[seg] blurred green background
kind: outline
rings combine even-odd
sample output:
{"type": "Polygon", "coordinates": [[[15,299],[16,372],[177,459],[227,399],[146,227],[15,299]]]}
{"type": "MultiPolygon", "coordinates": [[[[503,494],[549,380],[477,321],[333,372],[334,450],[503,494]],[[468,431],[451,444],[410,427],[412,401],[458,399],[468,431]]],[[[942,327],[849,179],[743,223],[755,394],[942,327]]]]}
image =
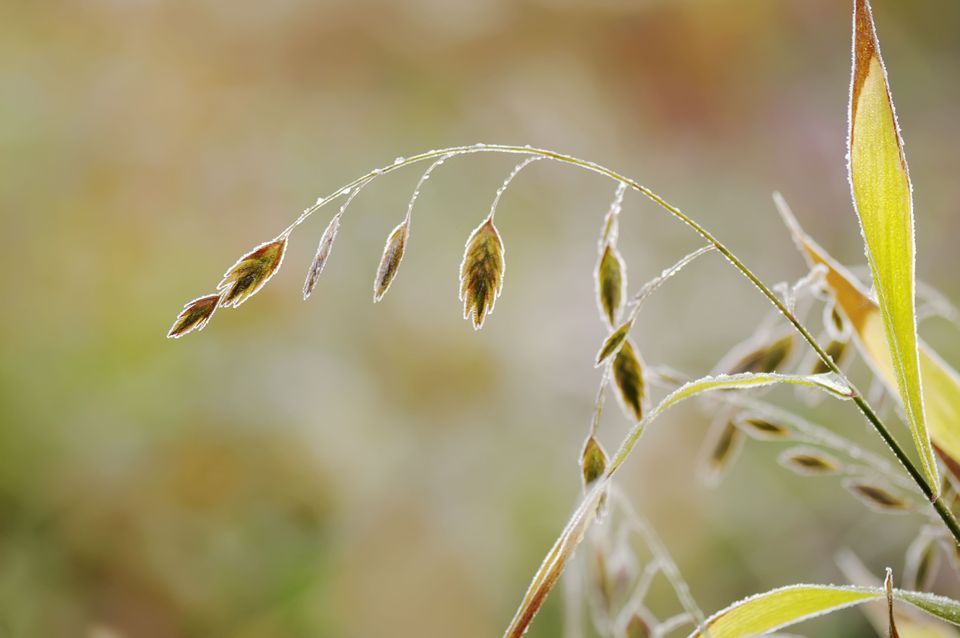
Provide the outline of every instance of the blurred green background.
{"type": "MultiPolygon", "coordinates": [[[[112,638],[236,637],[497,636],[579,495],[578,457],[599,377],[591,359],[605,333],[592,298],[596,237],[614,187],[601,178],[543,161],[528,168],[503,198],[498,216],[508,263],[504,294],[482,333],[461,319],[456,274],[465,240],[515,159],[489,155],[452,159],[434,174],[418,203],[406,259],[389,295],[375,307],[370,302],[372,279],[384,238],[400,219],[418,174],[415,167],[383,177],[355,200],[314,297],[300,301],[302,278],[328,215],[321,212],[294,235],[282,272],[240,311],[221,311],[205,331],[174,342],[163,338],[183,302],[213,289],[222,271],[247,249],[272,237],[318,196],[401,154],[478,141],[539,145],[592,159],[636,177],[713,229],[770,283],[803,275],[802,265],[771,206],[770,191],[781,189],[809,231],[846,264],[863,260],[844,167],[850,7],[835,0],[358,0],[242,2],[226,0],[6,0],[0,7],[0,203],[5,270],[0,342],[0,636],[112,638]]],[[[901,564],[918,519],[869,514],[833,481],[795,478],[776,467],[776,448],[753,443],[719,489],[706,489],[693,476],[708,417],[686,405],[650,429],[620,483],[655,524],[708,612],[749,593],[792,582],[840,581],[833,552],[853,546],[873,569],[901,564]]],[[[875,11],[916,188],[918,275],[958,301],[956,238],[960,232],[956,174],[960,4],[943,0],[915,3],[876,0],[875,11]]],[[[700,375],[757,326],[768,309],[751,287],[712,255],[691,266],[647,303],[635,335],[646,360],[700,375]]],[[[633,289],[698,244],[688,231],[633,193],[627,195],[620,235],[633,289]]],[[[823,406],[837,431],[874,445],[854,408],[823,406]]],[[[955,366],[960,360],[955,329],[933,319],[922,331],[955,366]]],[[[856,611],[812,624],[818,636],[870,632],[856,611]]],[[[532,637],[559,636],[563,606],[555,595],[533,625],[532,637]]],[[[610,409],[601,435],[612,448],[627,425],[610,409]]]]}

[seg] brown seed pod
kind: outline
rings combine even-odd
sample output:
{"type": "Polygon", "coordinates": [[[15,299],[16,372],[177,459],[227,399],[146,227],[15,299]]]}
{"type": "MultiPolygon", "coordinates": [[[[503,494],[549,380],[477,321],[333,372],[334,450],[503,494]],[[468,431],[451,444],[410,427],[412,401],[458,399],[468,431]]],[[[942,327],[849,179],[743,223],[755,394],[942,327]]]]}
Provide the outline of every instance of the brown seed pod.
{"type": "Polygon", "coordinates": [[[309,269],[305,282],[303,292],[303,297],[305,301],[312,293],[322,272],[326,262],[329,256],[340,225],[341,214],[339,213],[333,217],[324,231],[318,244],[317,251],[309,269]]]}
{"type": "Polygon", "coordinates": [[[390,286],[397,272],[401,262],[409,235],[409,217],[395,227],[386,240],[383,252],[375,278],[373,298],[374,302],[379,302],[390,286]]]}
{"type": "Polygon", "coordinates": [[[624,262],[614,244],[608,242],[604,247],[599,260],[595,274],[598,303],[602,316],[606,319],[610,326],[614,325],[620,314],[626,289],[626,271],[624,262]]]}
{"type": "Polygon", "coordinates": [[[224,307],[237,307],[261,289],[277,271],[281,266],[287,243],[286,237],[282,237],[260,245],[237,261],[225,274],[217,289],[223,294],[219,306],[224,307]]]}
{"type": "Polygon", "coordinates": [[[910,510],[909,502],[894,494],[884,487],[858,480],[849,480],[843,485],[855,496],[871,509],[886,513],[903,513],[910,510]]]}
{"type": "Polygon", "coordinates": [[[192,300],[186,304],[168,333],[168,338],[179,338],[190,332],[202,330],[212,317],[220,302],[221,294],[212,294],[192,300]]]}
{"type": "Polygon", "coordinates": [[[836,474],[842,470],[842,465],[839,460],[817,449],[802,447],[794,447],[786,450],[779,455],[778,462],[784,467],[798,474],[807,476],[836,474]]]}
{"type": "Polygon", "coordinates": [[[628,417],[639,422],[643,416],[643,408],[646,391],[641,361],[636,353],[636,348],[628,337],[623,342],[613,361],[612,368],[612,376],[622,406],[628,417]]]}
{"type": "Polygon", "coordinates": [[[737,419],[736,423],[743,431],[754,439],[767,440],[779,440],[790,438],[792,432],[787,426],[761,417],[749,416],[737,419]]]}
{"type": "Polygon", "coordinates": [[[460,269],[460,298],[464,305],[464,319],[471,319],[475,329],[480,329],[487,315],[492,313],[496,301],[502,290],[505,267],[505,252],[500,235],[494,224],[492,216],[488,216],[471,234],[466,242],[464,255],[460,269]]]}

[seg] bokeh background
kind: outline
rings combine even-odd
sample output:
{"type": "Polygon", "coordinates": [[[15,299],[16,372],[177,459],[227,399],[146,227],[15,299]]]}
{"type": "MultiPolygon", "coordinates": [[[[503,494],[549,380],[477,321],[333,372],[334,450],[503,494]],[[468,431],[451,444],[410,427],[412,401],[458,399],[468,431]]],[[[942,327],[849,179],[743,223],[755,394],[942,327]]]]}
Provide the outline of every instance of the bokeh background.
{"type": "MultiPolygon", "coordinates": [[[[213,289],[222,271],[251,246],[272,237],[318,196],[401,154],[476,141],[534,144],[593,159],[639,178],[714,230],[770,283],[800,277],[804,269],[771,205],[770,192],[781,189],[809,231],[846,264],[864,261],[843,167],[849,67],[849,3],[832,0],[358,0],[239,2],[228,0],[6,0],[0,7],[0,196],[4,310],[0,318],[0,637],[460,637],[498,636],[580,492],[577,462],[599,377],[591,359],[605,332],[597,317],[592,278],[599,225],[614,190],[609,181],[545,161],[529,167],[504,197],[498,216],[508,261],[505,291],[485,329],[477,334],[461,317],[456,276],[464,242],[515,159],[490,155],[453,159],[434,173],[418,204],[404,267],[383,303],[371,305],[371,282],[384,238],[401,217],[418,173],[415,167],[383,177],[355,200],[314,298],[301,302],[302,278],[328,214],[319,214],[295,234],[284,267],[265,290],[238,311],[221,311],[205,331],[175,342],[163,338],[183,302],[213,289]]],[[[793,582],[842,581],[833,554],[852,546],[872,569],[900,566],[919,517],[882,517],[861,507],[835,481],[802,479],[776,468],[776,447],[750,443],[723,485],[707,490],[693,477],[708,418],[693,404],[673,411],[648,433],[619,481],[638,509],[652,520],[708,612],[749,593],[793,582]]],[[[946,0],[912,3],[876,0],[875,12],[906,141],[916,194],[919,276],[957,301],[958,194],[960,5],[946,0]]],[[[762,322],[768,310],[755,291],[713,255],[693,265],[648,302],[635,335],[647,361],[701,374],[762,322]]],[[[688,231],[633,193],[625,201],[620,245],[629,265],[631,290],[698,244],[688,231]]],[[[839,432],[875,445],[852,406],[817,408],[839,432]]],[[[871,635],[857,611],[810,624],[815,635],[871,635]]],[[[932,319],[922,332],[954,366],[960,362],[956,328],[932,319]]],[[[554,595],[529,635],[560,636],[563,607],[554,595]]],[[[613,448],[627,424],[611,409],[600,433],[613,448]]],[[[957,594],[953,578],[941,577],[939,590],[957,594]]],[[[792,392],[770,395],[798,406],[792,392]]]]}

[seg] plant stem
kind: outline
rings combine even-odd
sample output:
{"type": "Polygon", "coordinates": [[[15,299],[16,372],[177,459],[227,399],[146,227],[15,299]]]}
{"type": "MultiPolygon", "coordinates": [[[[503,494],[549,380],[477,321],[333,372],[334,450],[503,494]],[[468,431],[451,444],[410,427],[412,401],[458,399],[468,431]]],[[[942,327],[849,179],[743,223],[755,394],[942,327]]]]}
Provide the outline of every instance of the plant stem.
{"type": "Polygon", "coordinates": [[[526,146],[487,144],[478,144],[432,150],[406,158],[399,158],[392,164],[372,171],[347,184],[303,211],[300,217],[283,232],[287,236],[297,226],[327,203],[381,175],[418,162],[442,156],[486,152],[521,154],[544,157],[563,163],[580,167],[605,176],[634,189],[664,209],[707,241],[762,293],[791,324],[830,370],[842,378],[854,392],[852,398],[858,408],[878,433],[936,511],[958,544],[960,544],[960,524],[946,505],[936,496],[936,492],[869,404],[828,355],[814,337],[777,295],[732,252],[703,226],[645,186],[602,165],[550,150],[526,146]]]}

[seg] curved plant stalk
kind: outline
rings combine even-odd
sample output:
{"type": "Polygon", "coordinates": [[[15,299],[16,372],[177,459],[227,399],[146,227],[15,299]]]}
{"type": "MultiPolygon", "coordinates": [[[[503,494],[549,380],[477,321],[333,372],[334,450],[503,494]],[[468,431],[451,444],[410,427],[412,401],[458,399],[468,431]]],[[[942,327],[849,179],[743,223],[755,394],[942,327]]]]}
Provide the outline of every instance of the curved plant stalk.
{"type": "Polygon", "coordinates": [[[634,424],[623,440],[617,452],[607,465],[605,473],[591,484],[591,488],[568,520],[567,524],[534,576],[513,619],[504,634],[504,638],[520,638],[524,634],[596,517],[598,507],[607,492],[613,476],[632,452],[647,426],[665,411],[680,402],[706,392],[751,388],[783,383],[817,388],[840,398],[851,398],[852,389],[835,374],[801,376],[770,373],[745,373],[736,375],[709,376],[687,383],[668,395],[640,421],[634,424]]]}

